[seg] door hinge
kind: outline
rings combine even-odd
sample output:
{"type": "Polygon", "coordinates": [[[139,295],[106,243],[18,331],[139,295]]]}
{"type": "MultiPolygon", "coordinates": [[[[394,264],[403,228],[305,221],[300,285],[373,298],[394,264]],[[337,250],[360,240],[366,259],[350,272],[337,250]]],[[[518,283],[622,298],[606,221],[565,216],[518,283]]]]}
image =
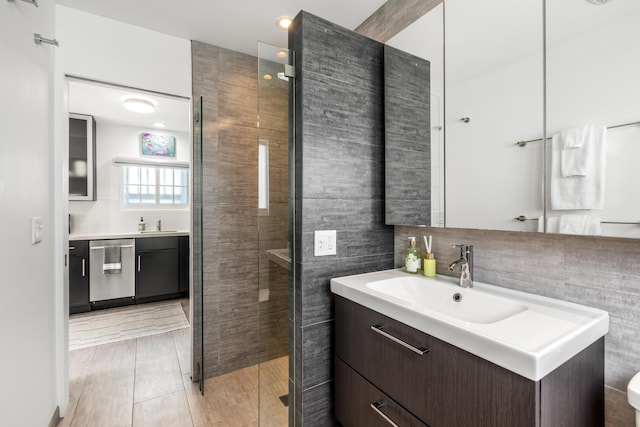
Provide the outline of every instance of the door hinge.
{"type": "Polygon", "coordinates": [[[296,73],[295,66],[291,65],[285,64],[285,68],[284,73],[285,76],[290,78],[294,78],[296,77],[296,73]]]}

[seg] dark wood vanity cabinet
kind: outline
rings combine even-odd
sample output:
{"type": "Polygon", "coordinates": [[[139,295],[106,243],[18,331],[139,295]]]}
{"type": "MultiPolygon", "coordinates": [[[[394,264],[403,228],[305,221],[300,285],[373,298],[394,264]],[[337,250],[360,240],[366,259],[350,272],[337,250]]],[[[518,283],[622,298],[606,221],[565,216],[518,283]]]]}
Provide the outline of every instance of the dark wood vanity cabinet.
{"type": "Polygon", "coordinates": [[[69,241],[69,313],[72,314],[90,311],[91,307],[89,300],[89,242],[86,240],[69,241]]]}
{"type": "Polygon", "coordinates": [[[602,426],[604,421],[604,340],[600,339],[541,380],[533,381],[346,299],[336,296],[336,406],[336,417],[346,427],[390,425],[384,416],[399,425],[427,425],[433,427],[469,426],[518,427],[602,426]],[[397,342],[393,338],[409,344],[413,350],[397,342]]]}

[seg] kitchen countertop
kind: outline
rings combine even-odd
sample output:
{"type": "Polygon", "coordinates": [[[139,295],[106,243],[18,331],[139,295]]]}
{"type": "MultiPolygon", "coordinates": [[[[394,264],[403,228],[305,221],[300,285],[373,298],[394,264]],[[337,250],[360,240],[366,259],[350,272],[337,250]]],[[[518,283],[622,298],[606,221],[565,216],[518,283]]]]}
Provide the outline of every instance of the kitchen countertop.
{"type": "Polygon", "coordinates": [[[82,234],[69,234],[69,240],[99,240],[112,239],[135,238],[158,237],[181,236],[189,236],[191,233],[187,230],[168,230],[164,231],[132,232],[108,233],[82,234]]]}

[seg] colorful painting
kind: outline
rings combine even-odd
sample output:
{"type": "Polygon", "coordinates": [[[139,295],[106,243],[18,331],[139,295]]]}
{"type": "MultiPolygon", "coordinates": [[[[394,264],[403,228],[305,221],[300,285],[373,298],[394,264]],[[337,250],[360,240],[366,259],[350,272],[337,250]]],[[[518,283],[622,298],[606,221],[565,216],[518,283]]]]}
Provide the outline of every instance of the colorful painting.
{"type": "Polygon", "coordinates": [[[141,152],[143,155],[169,157],[175,157],[176,141],[174,136],[149,133],[145,132],[141,134],[141,152]]]}

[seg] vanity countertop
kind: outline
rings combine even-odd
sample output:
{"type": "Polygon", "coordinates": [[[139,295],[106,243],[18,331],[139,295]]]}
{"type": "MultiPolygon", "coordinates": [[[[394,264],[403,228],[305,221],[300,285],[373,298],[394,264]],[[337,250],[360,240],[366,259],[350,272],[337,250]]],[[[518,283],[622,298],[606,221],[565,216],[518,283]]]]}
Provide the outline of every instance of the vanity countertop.
{"type": "Polygon", "coordinates": [[[135,238],[160,237],[179,236],[189,236],[190,232],[187,230],[168,230],[164,231],[131,232],[109,233],[81,234],[69,234],[69,240],[101,240],[112,239],[135,238]]]}
{"type": "Polygon", "coordinates": [[[377,272],[331,279],[331,291],[336,294],[380,313],[534,381],[538,381],[606,334],[609,326],[608,312],[569,302],[476,282],[471,289],[458,286],[454,278],[445,276],[433,278],[409,274],[401,270],[388,270],[377,272]]]}

